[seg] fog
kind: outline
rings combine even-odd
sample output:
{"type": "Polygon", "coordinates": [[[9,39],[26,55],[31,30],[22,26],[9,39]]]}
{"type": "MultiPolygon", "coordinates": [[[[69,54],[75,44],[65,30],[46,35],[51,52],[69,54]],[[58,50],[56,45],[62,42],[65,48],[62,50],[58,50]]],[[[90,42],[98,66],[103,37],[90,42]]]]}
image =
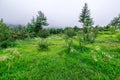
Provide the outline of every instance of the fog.
{"type": "Polygon", "coordinates": [[[0,0],[0,18],[3,18],[5,23],[12,24],[24,24],[24,25],[31,21],[31,20],[34,15],[34,17],[36,16],[38,11],[42,11],[45,15],[47,18],[49,25],[50,23],[49,27],[57,27],[74,26],[80,26],[80,23],[78,22],[79,18],[79,15],[81,12],[82,7],[83,9],[84,3],[88,3],[88,7],[89,7],[91,13],[91,17],[93,18],[95,26],[96,25],[107,25],[110,21],[112,19],[120,13],[120,0],[0,0]]]}

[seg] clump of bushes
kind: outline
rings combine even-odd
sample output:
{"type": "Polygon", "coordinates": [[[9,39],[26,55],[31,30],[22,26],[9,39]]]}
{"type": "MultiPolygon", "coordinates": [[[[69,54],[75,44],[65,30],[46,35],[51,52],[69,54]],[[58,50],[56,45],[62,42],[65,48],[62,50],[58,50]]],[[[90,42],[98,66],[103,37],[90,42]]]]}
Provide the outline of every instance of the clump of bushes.
{"type": "Polygon", "coordinates": [[[48,30],[44,29],[43,29],[39,31],[38,35],[39,37],[44,39],[48,37],[50,34],[48,30]]]}

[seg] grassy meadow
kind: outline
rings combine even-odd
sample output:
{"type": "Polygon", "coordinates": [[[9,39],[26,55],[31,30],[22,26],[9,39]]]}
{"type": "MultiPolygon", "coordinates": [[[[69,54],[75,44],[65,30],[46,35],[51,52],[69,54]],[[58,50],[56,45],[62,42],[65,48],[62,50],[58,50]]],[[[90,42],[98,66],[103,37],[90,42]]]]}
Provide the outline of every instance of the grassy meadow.
{"type": "Polygon", "coordinates": [[[43,50],[39,51],[38,48],[38,44],[41,39],[38,37],[31,39],[20,40],[16,40],[15,42],[16,46],[0,50],[0,80],[114,80],[120,76],[120,41],[116,38],[119,33],[120,35],[120,30],[117,30],[114,34],[110,34],[112,33],[108,31],[103,31],[99,32],[98,36],[96,39],[95,43],[89,44],[85,44],[84,48],[83,46],[83,51],[80,50],[77,39],[75,36],[73,39],[73,45],[70,53],[66,53],[66,47],[64,38],[64,34],[52,35],[47,38],[49,46],[48,50],[43,50]]]}

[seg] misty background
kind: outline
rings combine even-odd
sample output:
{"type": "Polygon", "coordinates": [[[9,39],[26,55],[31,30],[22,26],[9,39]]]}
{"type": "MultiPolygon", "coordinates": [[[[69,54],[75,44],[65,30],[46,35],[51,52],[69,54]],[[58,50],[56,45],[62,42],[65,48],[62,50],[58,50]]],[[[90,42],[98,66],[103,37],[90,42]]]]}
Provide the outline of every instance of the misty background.
{"type": "Polygon", "coordinates": [[[83,8],[85,2],[86,3],[87,3],[90,10],[91,16],[92,17],[94,21],[94,25],[99,25],[103,26],[106,25],[115,17],[120,13],[120,0],[0,0],[0,18],[3,18],[4,22],[8,24],[20,24],[25,25],[29,22],[30,22],[33,16],[35,17],[38,13],[38,11],[42,11],[45,15],[47,18],[48,23],[50,24],[49,27],[57,27],[74,26],[80,26],[80,23],[78,22],[80,13],[81,13],[81,9],[83,8]]]}

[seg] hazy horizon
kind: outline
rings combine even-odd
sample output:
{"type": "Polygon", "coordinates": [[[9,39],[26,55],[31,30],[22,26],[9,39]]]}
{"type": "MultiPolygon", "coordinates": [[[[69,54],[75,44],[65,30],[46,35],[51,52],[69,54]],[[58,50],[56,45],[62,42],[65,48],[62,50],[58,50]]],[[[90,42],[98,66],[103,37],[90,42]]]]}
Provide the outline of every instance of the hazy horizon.
{"type": "Polygon", "coordinates": [[[0,18],[3,18],[4,22],[10,24],[20,24],[24,25],[31,21],[31,20],[33,16],[35,17],[38,13],[36,12],[41,11],[46,15],[48,23],[51,24],[48,26],[53,27],[57,27],[74,26],[80,26],[80,23],[78,22],[79,18],[79,14],[80,14],[82,9],[84,5],[84,3],[87,3],[91,13],[91,17],[93,18],[94,22],[95,25],[99,25],[103,26],[108,24],[112,19],[120,14],[120,8],[119,10],[120,4],[119,6],[120,0],[99,0],[101,1],[95,0],[0,0],[0,18]]]}

